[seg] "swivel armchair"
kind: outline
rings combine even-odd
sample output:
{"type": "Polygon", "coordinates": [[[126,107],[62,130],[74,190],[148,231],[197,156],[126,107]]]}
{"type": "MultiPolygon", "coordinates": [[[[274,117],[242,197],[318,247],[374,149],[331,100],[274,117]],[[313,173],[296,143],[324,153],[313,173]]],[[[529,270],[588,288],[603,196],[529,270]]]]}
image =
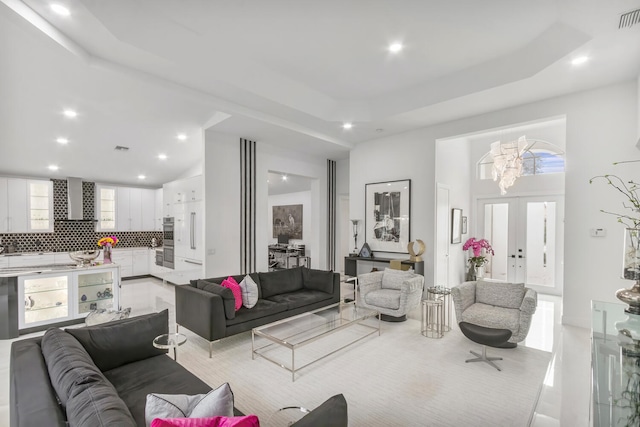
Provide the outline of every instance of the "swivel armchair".
{"type": "Polygon", "coordinates": [[[385,270],[365,274],[358,276],[358,286],[359,290],[358,303],[363,307],[378,311],[381,320],[395,322],[405,321],[407,313],[419,305],[422,297],[424,279],[422,275],[415,274],[412,270],[406,271],[385,268],[385,270]]]}
{"type": "Polygon", "coordinates": [[[466,282],[452,288],[452,296],[457,322],[466,322],[487,328],[511,330],[512,334],[505,347],[514,347],[526,338],[531,324],[532,317],[535,312],[537,304],[537,294],[534,290],[527,288],[521,283],[517,284],[501,282],[492,282],[481,280],[466,282]]]}

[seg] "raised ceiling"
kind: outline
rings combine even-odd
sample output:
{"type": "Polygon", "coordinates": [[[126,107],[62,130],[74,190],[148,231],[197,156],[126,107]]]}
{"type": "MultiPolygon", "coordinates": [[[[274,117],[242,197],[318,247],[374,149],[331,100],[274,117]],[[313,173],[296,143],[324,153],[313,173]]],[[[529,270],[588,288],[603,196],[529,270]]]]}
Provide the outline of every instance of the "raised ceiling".
{"type": "Polygon", "coordinates": [[[354,144],[415,128],[637,77],[640,73],[640,25],[618,30],[619,15],[640,6],[640,0],[526,1],[471,0],[448,2],[359,0],[347,1],[271,1],[57,0],[72,12],[68,17],[56,15],[45,0],[0,0],[0,46],[3,61],[0,71],[0,144],[0,174],[47,175],[46,163],[59,163],[61,174],[114,182],[135,183],[138,173],[147,175],[146,184],[154,186],[175,178],[202,158],[203,128],[212,125],[218,131],[336,159],[345,157],[354,144]],[[75,107],[80,115],[74,122],[61,116],[61,109],[75,107]],[[405,48],[395,55],[386,50],[391,42],[402,42],[405,48]],[[590,59],[582,67],[571,66],[571,60],[586,54],[590,59]],[[132,147],[126,155],[112,151],[115,144],[132,147]],[[62,147],[54,142],[57,136],[67,136],[71,143],[62,147]],[[184,131],[190,138],[178,143],[175,136],[184,131]],[[352,122],[355,126],[346,132],[341,123],[352,122]],[[158,153],[167,153],[167,161],[157,160],[158,153]]]}

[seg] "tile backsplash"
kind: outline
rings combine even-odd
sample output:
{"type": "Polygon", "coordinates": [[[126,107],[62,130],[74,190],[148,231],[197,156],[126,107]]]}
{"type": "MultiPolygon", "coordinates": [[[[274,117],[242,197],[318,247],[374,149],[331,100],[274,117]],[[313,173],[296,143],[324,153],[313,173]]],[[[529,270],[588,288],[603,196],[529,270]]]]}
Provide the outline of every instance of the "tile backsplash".
{"type": "Polygon", "coordinates": [[[156,238],[161,245],[162,231],[95,232],[96,222],[88,222],[94,219],[95,207],[95,182],[83,182],[83,217],[85,221],[67,221],[67,185],[66,180],[53,179],[54,233],[0,233],[1,245],[5,246],[12,245],[16,252],[66,252],[78,250],[96,249],[98,240],[102,237],[114,235],[119,239],[117,247],[147,247],[151,245],[152,238],[156,238]]]}

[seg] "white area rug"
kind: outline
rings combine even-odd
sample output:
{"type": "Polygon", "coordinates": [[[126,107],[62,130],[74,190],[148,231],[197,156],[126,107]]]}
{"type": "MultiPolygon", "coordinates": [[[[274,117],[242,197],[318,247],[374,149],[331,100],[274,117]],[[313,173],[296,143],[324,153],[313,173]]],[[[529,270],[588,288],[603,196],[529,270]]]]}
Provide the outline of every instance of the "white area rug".
{"type": "Polygon", "coordinates": [[[343,393],[348,403],[349,426],[526,426],[533,408],[550,359],[550,353],[520,346],[515,349],[488,349],[489,355],[504,357],[499,363],[501,373],[485,363],[465,363],[466,359],[473,357],[468,350],[480,351],[481,347],[465,338],[458,329],[451,330],[441,339],[429,339],[420,335],[420,321],[411,319],[401,323],[382,323],[382,336],[373,335],[300,371],[293,383],[289,372],[262,358],[251,359],[251,333],[245,333],[214,343],[213,359],[208,359],[208,342],[181,327],[190,340],[178,350],[178,361],[212,387],[228,381],[234,393],[236,407],[247,414],[256,414],[264,423],[278,408],[295,405],[314,408],[332,395],[343,393]]]}

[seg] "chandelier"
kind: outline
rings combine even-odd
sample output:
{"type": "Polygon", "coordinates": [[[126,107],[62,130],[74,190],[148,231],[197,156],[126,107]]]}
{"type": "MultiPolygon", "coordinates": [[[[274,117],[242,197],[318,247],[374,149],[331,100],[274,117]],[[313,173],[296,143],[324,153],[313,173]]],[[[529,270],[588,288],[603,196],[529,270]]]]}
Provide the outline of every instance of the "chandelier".
{"type": "Polygon", "coordinates": [[[498,185],[501,191],[501,195],[506,195],[506,189],[512,186],[518,177],[522,176],[523,168],[523,161],[522,156],[527,147],[527,141],[524,135],[516,141],[502,142],[500,141],[492,142],[490,152],[493,158],[492,175],[494,181],[499,181],[498,185]]]}

